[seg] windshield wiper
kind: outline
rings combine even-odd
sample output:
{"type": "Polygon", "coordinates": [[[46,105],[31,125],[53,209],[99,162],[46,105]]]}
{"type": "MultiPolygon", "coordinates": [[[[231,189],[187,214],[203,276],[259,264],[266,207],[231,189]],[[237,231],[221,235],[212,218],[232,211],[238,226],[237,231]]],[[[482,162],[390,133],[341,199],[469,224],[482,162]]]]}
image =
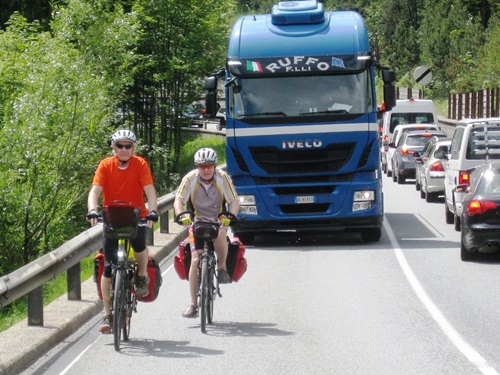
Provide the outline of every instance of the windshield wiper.
{"type": "Polygon", "coordinates": [[[243,114],[239,116],[240,118],[243,117],[264,116],[282,116],[287,117],[287,114],[281,111],[276,111],[278,112],[263,112],[259,113],[243,114]]]}
{"type": "Polygon", "coordinates": [[[344,109],[338,109],[334,110],[330,110],[311,112],[307,112],[299,113],[299,115],[308,115],[327,114],[349,114],[349,111],[348,111],[344,109]]]}

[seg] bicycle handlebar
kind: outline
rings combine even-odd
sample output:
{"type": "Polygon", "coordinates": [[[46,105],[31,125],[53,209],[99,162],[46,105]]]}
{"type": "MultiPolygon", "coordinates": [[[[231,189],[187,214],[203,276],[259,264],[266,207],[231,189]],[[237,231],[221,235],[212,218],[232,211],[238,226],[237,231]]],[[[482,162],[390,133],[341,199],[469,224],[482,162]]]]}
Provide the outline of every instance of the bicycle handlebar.
{"type": "MultiPolygon", "coordinates": [[[[178,215],[176,215],[174,220],[177,224],[182,225],[181,218],[182,218],[186,215],[190,216],[191,221],[194,221],[194,217],[195,217],[194,213],[190,210],[180,212],[178,215]]],[[[234,225],[238,220],[238,218],[232,213],[228,211],[221,211],[217,216],[218,219],[224,216],[230,219],[230,226],[234,225]]]]}

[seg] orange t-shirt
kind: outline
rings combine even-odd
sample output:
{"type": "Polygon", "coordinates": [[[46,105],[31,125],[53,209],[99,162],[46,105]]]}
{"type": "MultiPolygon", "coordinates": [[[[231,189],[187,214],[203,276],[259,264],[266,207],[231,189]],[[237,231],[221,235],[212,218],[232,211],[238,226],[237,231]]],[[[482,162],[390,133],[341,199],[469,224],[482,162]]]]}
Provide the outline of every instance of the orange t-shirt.
{"type": "Polygon", "coordinates": [[[104,204],[114,201],[120,201],[137,203],[141,208],[140,217],[145,217],[147,214],[144,197],[144,187],[148,185],[153,185],[154,181],[148,163],[143,158],[133,155],[127,168],[122,170],[117,166],[117,157],[113,156],[103,159],[99,164],[95,173],[92,184],[103,187],[103,198],[104,204]]]}

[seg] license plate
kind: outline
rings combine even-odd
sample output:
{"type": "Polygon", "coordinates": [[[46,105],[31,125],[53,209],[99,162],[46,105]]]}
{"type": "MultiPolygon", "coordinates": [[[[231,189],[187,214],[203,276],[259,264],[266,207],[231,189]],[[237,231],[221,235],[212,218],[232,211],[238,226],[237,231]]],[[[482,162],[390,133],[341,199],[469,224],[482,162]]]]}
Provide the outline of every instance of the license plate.
{"type": "Polygon", "coordinates": [[[294,202],[297,204],[304,204],[315,203],[316,199],[316,197],[314,196],[297,196],[294,198],[294,202]]]}

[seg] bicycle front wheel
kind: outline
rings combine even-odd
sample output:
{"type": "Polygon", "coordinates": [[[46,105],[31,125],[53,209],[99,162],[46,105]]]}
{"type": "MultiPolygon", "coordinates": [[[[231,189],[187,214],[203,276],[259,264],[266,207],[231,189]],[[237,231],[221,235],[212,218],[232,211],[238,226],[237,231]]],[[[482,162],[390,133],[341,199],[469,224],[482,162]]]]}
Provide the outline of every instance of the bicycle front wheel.
{"type": "Polygon", "coordinates": [[[115,350],[118,351],[120,350],[120,346],[121,332],[125,323],[127,302],[126,300],[125,281],[126,276],[123,270],[117,270],[115,277],[115,286],[113,306],[113,324],[114,346],[115,350]]]}
{"type": "MultiPolygon", "coordinates": [[[[126,283],[125,296],[126,294],[126,307],[124,317],[123,316],[124,322],[122,323],[123,329],[123,341],[128,341],[130,333],[131,319],[132,315],[135,310],[137,302],[136,296],[132,291],[132,287],[130,279],[130,274],[129,274],[126,283]]],[[[133,273],[133,275],[135,271],[128,271],[133,273]]]]}
{"type": "Polygon", "coordinates": [[[203,258],[201,268],[201,283],[200,287],[201,291],[200,296],[200,304],[199,308],[201,309],[200,315],[201,319],[201,329],[202,333],[206,333],[207,314],[208,306],[209,291],[208,282],[208,260],[205,258],[203,258]]]}
{"type": "Polygon", "coordinates": [[[208,288],[207,315],[207,322],[208,324],[212,324],[213,320],[213,314],[214,302],[216,294],[216,290],[214,280],[215,275],[214,268],[210,266],[208,273],[208,288]]]}

